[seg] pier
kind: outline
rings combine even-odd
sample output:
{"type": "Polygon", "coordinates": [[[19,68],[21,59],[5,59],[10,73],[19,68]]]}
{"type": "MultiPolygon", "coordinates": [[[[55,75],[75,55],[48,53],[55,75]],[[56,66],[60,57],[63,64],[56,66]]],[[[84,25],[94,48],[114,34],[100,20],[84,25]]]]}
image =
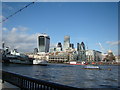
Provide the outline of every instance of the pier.
{"type": "Polygon", "coordinates": [[[26,89],[30,90],[34,90],[38,89],[43,90],[75,90],[73,89],[77,90],[81,88],[79,88],[68,86],[62,85],[55,83],[45,81],[29,77],[14,73],[6,71],[2,71],[2,83],[8,82],[9,83],[15,85],[15,86],[20,88],[21,89],[25,89],[26,90],[26,89]]]}

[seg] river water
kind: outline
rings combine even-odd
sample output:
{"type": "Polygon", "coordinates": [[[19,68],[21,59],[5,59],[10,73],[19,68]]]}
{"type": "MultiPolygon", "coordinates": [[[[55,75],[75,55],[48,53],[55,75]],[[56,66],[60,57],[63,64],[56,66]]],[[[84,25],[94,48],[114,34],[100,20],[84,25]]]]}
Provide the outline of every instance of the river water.
{"type": "Polygon", "coordinates": [[[24,75],[46,81],[53,82],[70,86],[82,88],[118,88],[118,83],[120,83],[118,79],[118,66],[109,65],[105,66],[105,65],[99,67],[103,69],[104,70],[89,70],[81,69],[85,66],[78,65],[74,65],[58,64],[49,64],[48,66],[32,65],[28,65],[12,64],[2,64],[3,67],[2,68],[3,70],[8,71],[14,72],[19,74],[24,75]],[[111,71],[106,69],[111,68],[111,71]]]}

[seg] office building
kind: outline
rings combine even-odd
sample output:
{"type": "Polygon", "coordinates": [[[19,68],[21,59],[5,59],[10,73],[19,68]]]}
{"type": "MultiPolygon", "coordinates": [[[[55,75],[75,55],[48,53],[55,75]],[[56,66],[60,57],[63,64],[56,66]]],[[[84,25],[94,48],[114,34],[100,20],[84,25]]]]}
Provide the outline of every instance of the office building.
{"type": "Polygon", "coordinates": [[[86,50],[86,60],[89,62],[98,62],[102,60],[102,53],[100,51],[92,50],[86,50]]]}
{"type": "Polygon", "coordinates": [[[77,47],[78,57],[78,61],[86,61],[86,56],[85,49],[85,45],[82,41],[80,45],[80,43],[77,43],[77,47]]]}
{"type": "Polygon", "coordinates": [[[64,50],[69,49],[70,45],[70,36],[66,36],[64,37],[64,41],[63,50],[66,51],[64,50]]]}
{"type": "Polygon", "coordinates": [[[49,52],[50,41],[50,37],[46,34],[40,34],[38,37],[38,52],[45,52],[45,53],[49,52]]]}
{"type": "Polygon", "coordinates": [[[62,45],[61,42],[58,42],[57,47],[61,47],[62,49],[62,45]]]}
{"type": "Polygon", "coordinates": [[[56,51],[62,51],[62,44],[60,42],[57,44],[56,51]]]}
{"type": "Polygon", "coordinates": [[[38,49],[36,48],[34,48],[34,54],[37,54],[38,53],[38,49]]]}
{"type": "Polygon", "coordinates": [[[78,42],[77,44],[77,51],[79,51],[79,48],[80,44],[78,42]]]}
{"type": "Polygon", "coordinates": [[[73,49],[74,49],[74,44],[72,43],[70,43],[70,48],[73,49]]]}
{"type": "Polygon", "coordinates": [[[112,51],[110,50],[108,50],[108,52],[103,59],[103,61],[107,62],[111,62],[115,61],[115,57],[112,51]]]}
{"type": "Polygon", "coordinates": [[[85,50],[85,46],[84,42],[81,42],[81,44],[79,43],[77,43],[77,51],[81,51],[85,50]]]}

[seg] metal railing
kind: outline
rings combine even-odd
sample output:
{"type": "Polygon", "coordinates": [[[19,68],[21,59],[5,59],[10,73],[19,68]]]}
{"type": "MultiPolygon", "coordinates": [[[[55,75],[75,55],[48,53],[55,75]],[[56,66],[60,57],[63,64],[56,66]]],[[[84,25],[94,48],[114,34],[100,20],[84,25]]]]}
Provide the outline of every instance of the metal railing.
{"type": "Polygon", "coordinates": [[[6,71],[2,71],[2,79],[4,84],[4,81],[8,82],[22,89],[23,90],[78,90],[81,88],[72,87],[64,85],[62,85],[54,83],[41,80],[25,76],[10,72],[6,71]]]}

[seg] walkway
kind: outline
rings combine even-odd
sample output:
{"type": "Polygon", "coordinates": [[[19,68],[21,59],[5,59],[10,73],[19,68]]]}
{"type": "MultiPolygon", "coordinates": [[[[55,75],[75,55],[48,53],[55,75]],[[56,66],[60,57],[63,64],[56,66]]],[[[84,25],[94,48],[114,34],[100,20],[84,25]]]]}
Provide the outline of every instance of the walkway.
{"type": "Polygon", "coordinates": [[[6,82],[2,83],[2,80],[0,78],[0,90],[5,90],[9,89],[20,90],[20,88],[18,88],[18,87],[6,82]]]}

